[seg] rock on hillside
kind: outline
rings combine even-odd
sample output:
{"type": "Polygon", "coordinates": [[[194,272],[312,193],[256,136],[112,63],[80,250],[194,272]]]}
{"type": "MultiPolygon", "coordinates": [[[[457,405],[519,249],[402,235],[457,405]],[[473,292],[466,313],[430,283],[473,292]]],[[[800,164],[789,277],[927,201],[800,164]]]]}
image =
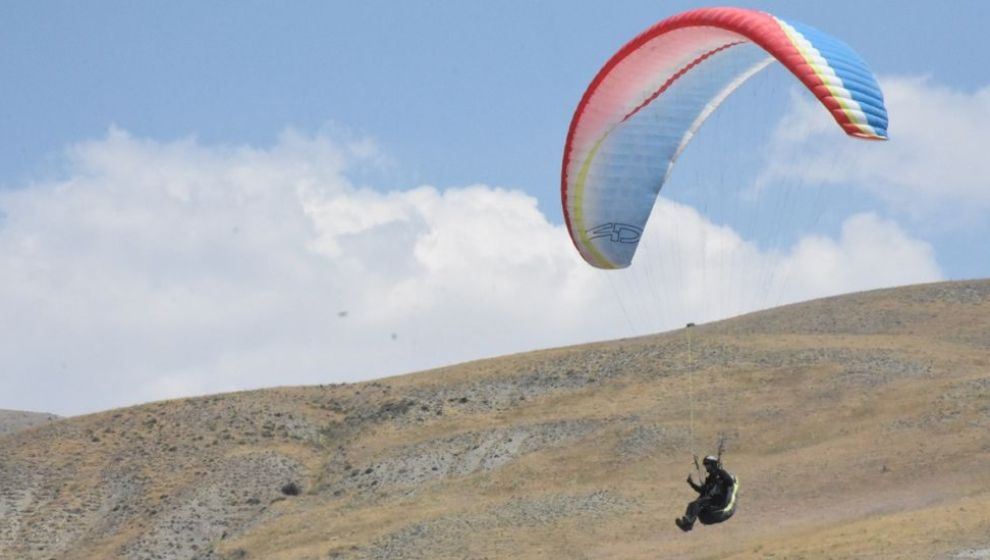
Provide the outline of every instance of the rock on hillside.
{"type": "Polygon", "coordinates": [[[48,423],[58,419],[59,417],[52,414],[10,410],[0,410],[0,437],[5,435],[21,430],[48,423]]]}
{"type": "Polygon", "coordinates": [[[595,558],[973,558],[990,549],[990,281],[906,287],[808,302],[696,327],[690,344],[684,331],[503,357],[366,383],[261,390],[162,402],[63,420],[0,437],[0,559],[244,559],[595,558]],[[740,510],[730,522],[683,535],[672,523],[692,494],[683,481],[693,453],[706,453],[720,436],[728,438],[727,466],[741,479],[740,510]]]}

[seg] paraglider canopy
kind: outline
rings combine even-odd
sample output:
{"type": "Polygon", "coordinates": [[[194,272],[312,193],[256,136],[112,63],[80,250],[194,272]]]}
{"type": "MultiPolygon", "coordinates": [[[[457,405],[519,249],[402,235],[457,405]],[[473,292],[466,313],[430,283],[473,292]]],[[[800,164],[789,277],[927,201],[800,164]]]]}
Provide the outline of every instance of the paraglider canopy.
{"type": "Polygon", "coordinates": [[[685,12],[659,22],[629,42],[604,65],[585,92],[573,116],[563,154],[561,195],[565,221],[575,246],[587,263],[600,268],[623,268],[630,265],[654,202],[675,161],[705,120],[740,85],[773,62],[780,62],[817,98],[847,135],[863,139],[886,140],[888,120],[881,90],[866,63],[845,43],[803,24],[786,21],[764,12],[735,8],[707,8],[685,12]]]}

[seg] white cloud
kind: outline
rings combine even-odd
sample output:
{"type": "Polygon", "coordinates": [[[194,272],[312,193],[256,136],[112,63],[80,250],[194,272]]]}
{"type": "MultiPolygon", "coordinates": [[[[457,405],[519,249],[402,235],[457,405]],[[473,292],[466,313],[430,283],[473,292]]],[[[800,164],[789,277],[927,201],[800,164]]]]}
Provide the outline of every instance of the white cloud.
{"type": "Polygon", "coordinates": [[[838,240],[822,236],[804,236],[792,247],[761,248],[726,227],[714,225],[692,208],[661,198],[655,208],[644,240],[631,268],[616,274],[613,281],[625,304],[625,313],[634,326],[645,330],[676,327],[688,321],[705,322],[773,306],[854,291],[941,280],[942,276],[930,244],[913,238],[895,223],[870,213],[852,215],[843,223],[838,240]]]}
{"type": "Polygon", "coordinates": [[[646,243],[663,249],[652,257],[647,247],[630,272],[600,272],[581,262],[562,226],[549,223],[532,197],[520,191],[478,185],[442,190],[426,186],[400,192],[358,188],[347,179],[353,165],[374,165],[379,151],[367,140],[350,143],[286,132],[271,149],[204,146],[193,140],[154,143],[113,129],[107,138],[72,147],[65,179],[0,192],[0,314],[1,407],[74,413],[154,399],[263,386],[335,382],[371,378],[487,356],[614,337],[715,317],[769,303],[939,277],[929,246],[901,232],[897,225],[868,215],[851,218],[839,239],[806,239],[786,253],[763,252],[728,229],[712,225],[690,208],[661,200],[646,243]]]}
{"type": "Polygon", "coordinates": [[[817,296],[870,289],[876,287],[926,282],[940,280],[941,273],[935,261],[934,251],[928,243],[912,238],[894,222],[882,219],[871,213],[853,215],[844,222],[839,239],[835,240],[820,236],[804,237],[779,263],[783,285],[777,286],[789,301],[797,301],[817,296]]]}
{"type": "Polygon", "coordinates": [[[805,95],[794,94],[789,111],[776,130],[764,182],[797,180],[812,183],[847,183],[865,189],[890,204],[893,210],[919,220],[957,225],[976,220],[982,221],[990,207],[990,159],[986,155],[986,147],[990,145],[990,86],[971,92],[958,91],[922,78],[892,78],[881,80],[890,119],[890,140],[886,142],[859,142],[846,138],[819,104],[805,95]]]}

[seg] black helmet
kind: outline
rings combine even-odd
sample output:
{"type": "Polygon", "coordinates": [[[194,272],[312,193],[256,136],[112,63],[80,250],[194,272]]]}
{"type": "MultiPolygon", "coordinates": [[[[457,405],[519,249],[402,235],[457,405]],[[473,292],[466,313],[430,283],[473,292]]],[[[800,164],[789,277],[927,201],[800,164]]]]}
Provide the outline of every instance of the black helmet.
{"type": "Polygon", "coordinates": [[[709,455],[703,459],[703,465],[707,467],[710,466],[718,466],[719,460],[717,457],[709,455]]]}

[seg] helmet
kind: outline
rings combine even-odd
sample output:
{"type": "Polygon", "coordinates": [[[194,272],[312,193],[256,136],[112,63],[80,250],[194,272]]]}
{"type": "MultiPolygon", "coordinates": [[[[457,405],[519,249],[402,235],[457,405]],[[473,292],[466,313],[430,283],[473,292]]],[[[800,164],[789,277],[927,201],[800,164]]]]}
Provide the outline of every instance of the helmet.
{"type": "Polygon", "coordinates": [[[709,455],[703,459],[703,463],[706,467],[711,466],[718,466],[719,460],[717,457],[709,455]]]}

